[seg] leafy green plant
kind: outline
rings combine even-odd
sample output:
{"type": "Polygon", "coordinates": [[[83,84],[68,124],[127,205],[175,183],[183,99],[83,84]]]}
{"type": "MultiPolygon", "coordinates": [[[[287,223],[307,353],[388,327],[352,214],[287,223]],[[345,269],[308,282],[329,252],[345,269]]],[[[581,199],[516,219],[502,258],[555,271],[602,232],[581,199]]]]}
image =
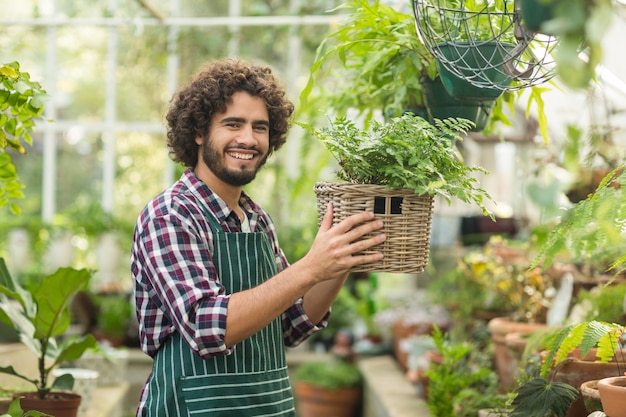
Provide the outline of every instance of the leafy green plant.
{"type": "Polygon", "coordinates": [[[497,394],[498,385],[497,376],[487,363],[483,363],[479,357],[479,351],[471,342],[451,342],[436,326],[432,335],[435,346],[442,358],[441,362],[431,362],[430,367],[426,372],[428,379],[428,407],[432,415],[436,417],[451,417],[476,415],[479,409],[490,408],[504,403],[504,399],[497,394]]]}
{"type": "MultiPolygon", "coordinates": [[[[407,110],[415,111],[425,106],[423,86],[420,80],[424,77],[434,80],[439,74],[435,59],[417,35],[414,15],[396,9],[378,0],[350,0],[331,11],[348,11],[348,16],[335,31],[326,36],[319,46],[305,86],[300,95],[300,109],[323,108],[340,115],[354,110],[368,122],[379,110],[388,115],[398,115],[407,110]]],[[[486,132],[498,122],[510,125],[509,115],[515,112],[514,102],[522,95],[521,91],[505,91],[495,102],[486,132]]],[[[541,134],[547,142],[548,137],[547,122],[542,95],[549,88],[538,86],[533,86],[527,89],[526,115],[530,114],[531,107],[535,105],[541,134]]]]}
{"type": "Polygon", "coordinates": [[[8,204],[10,212],[17,215],[21,212],[20,208],[13,200],[25,197],[22,191],[24,186],[19,179],[10,154],[7,149],[24,154],[26,152],[22,141],[30,145],[32,141],[31,133],[35,125],[35,121],[43,114],[45,100],[47,96],[45,91],[38,82],[31,81],[29,73],[20,71],[19,63],[13,62],[0,65],[0,208],[8,204]]]}
{"type": "Polygon", "coordinates": [[[301,93],[300,98],[303,108],[312,96],[314,88],[319,88],[319,96],[326,100],[321,105],[331,108],[339,114],[344,114],[351,108],[359,109],[369,120],[376,110],[383,110],[387,113],[398,115],[405,109],[425,106],[420,79],[423,75],[433,79],[438,75],[433,57],[416,34],[414,19],[411,14],[399,12],[392,7],[377,0],[373,2],[366,0],[350,0],[332,11],[348,11],[348,17],[335,32],[328,35],[318,47],[306,86],[301,93]],[[326,89],[321,82],[323,78],[328,82],[326,89]]]}
{"type": "Polygon", "coordinates": [[[542,378],[535,378],[522,385],[518,390],[511,404],[513,409],[508,415],[511,417],[564,417],[567,413],[572,403],[578,398],[579,394],[578,390],[570,385],[562,382],[551,382],[542,378]]]}
{"type": "MultiPolygon", "coordinates": [[[[576,349],[580,349],[580,355],[584,358],[593,348],[597,348],[596,354],[598,361],[603,363],[610,362],[616,355],[618,348],[623,344],[622,340],[626,327],[618,324],[592,320],[592,321],[573,324],[565,327],[556,333],[548,337],[545,342],[548,353],[541,368],[541,372],[543,376],[547,376],[552,369],[556,367],[561,363],[576,349]]],[[[616,370],[617,374],[621,374],[619,360],[621,359],[617,357],[616,370]]],[[[622,366],[626,365],[625,358],[621,358],[622,366]]]]}
{"type": "Polygon", "coordinates": [[[518,322],[539,323],[546,323],[547,314],[559,286],[560,274],[549,271],[544,271],[539,267],[529,268],[533,255],[534,247],[532,237],[527,241],[517,241],[499,236],[492,236],[482,248],[471,251],[458,261],[458,267],[457,272],[462,276],[461,280],[467,281],[464,286],[474,289],[477,297],[466,306],[476,306],[473,302],[481,303],[484,309],[488,311],[498,311],[518,322]]]}
{"type": "Polygon", "coordinates": [[[512,44],[516,43],[515,34],[513,30],[514,2],[507,0],[494,0],[490,1],[478,0],[469,1],[447,0],[437,0],[419,2],[425,5],[423,12],[420,16],[419,24],[429,28],[448,42],[476,41],[485,42],[490,41],[507,42],[512,44]]]}
{"type": "Polygon", "coordinates": [[[555,257],[565,251],[570,254],[573,262],[601,264],[603,269],[601,273],[611,272],[616,275],[626,271],[626,231],[624,227],[626,220],[626,165],[624,164],[609,173],[601,182],[596,191],[576,204],[564,214],[562,221],[553,228],[546,241],[533,261],[531,267],[537,266],[541,261],[544,267],[551,265],[555,257]]]}
{"type": "Polygon", "coordinates": [[[362,383],[362,376],[357,364],[351,362],[339,360],[334,360],[330,361],[316,361],[306,362],[298,366],[294,372],[294,380],[307,383],[331,390],[335,389],[353,387],[359,387],[362,383]]]}
{"type": "Polygon", "coordinates": [[[69,326],[71,317],[69,306],[74,295],[87,287],[93,272],[84,269],[78,270],[67,267],[61,268],[52,274],[42,278],[38,286],[29,291],[22,287],[9,273],[4,258],[0,258],[0,320],[12,326],[17,332],[21,340],[37,357],[39,375],[37,379],[18,372],[12,366],[0,367],[0,372],[15,376],[33,384],[42,400],[53,389],[73,389],[73,377],[69,375],[56,378],[53,384],[49,384],[49,376],[52,369],[62,363],[72,361],[82,356],[86,349],[95,346],[96,340],[92,335],[56,339],[65,334],[69,326]]]}
{"type": "Polygon", "coordinates": [[[516,393],[511,404],[513,410],[510,417],[545,416],[564,417],[572,404],[579,396],[578,389],[568,384],[553,380],[562,364],[566,363],[571,353],[576,349],[580,349],[580,357],[584,358],[593,348],[597,348],[596,355],[598,362],[606,363],[616,358],[616,375],[621,374],[619,360],[623,362],[625,358],[618,358],[616,353],[625,331],[625,326],[593,320],[570,325],[557,331],[553,331],[544,336],[542,342],[548,353],[541,363],[540,374],[536,377],[521,384],[516,393]]]}
{"type": "Polygon", "coordinates": [[[403,188],[413,190],[416,194],[441,195],[449,201],[453,196],[465,202],[478,205],[485,213],[489,213],[483,202],[491,198],[487,192],[478,186],[478,181],[470,175],[474,173],[487,173],[483,168],[466,166],[460,159],[450,143],[455,140],[462,140],[460,133],[466,132],[472,123],[462,119],[436,120],[434,125],[422,118],[407,113],[399,117],[395,117],[384,123],[373,121],[368,129],[362,130],[345,117],[339,117],[328,127],[317,129],[303,123],[298,123],[316,138],[322,141],[339,163],[340,169],[337,173],[340,179],[354,183],[383,185],[392,188],[403,188]]]}
{"type": "Polygon", "coordinates": [[[583,310],[583,315],[579,317],[584,321],[590,321],[594,320],[612,323],[618,323],[625,324],[626,312],[624,306],[626,299],[626,283],[619,283],[611,285],[599,285],[589,290],[585,289],[581,289],[576,296],[576,303],[583,310]]]}
{"type": "Polygon", "coordinates": [[[97,328],[102,331],[104,337],[108,336],[118,340],[125,337],[131,317],[134,310],[126,294],[112,294],[110,295],[97,295],[94,300],[98,312],[97,321],[97,328]]]}

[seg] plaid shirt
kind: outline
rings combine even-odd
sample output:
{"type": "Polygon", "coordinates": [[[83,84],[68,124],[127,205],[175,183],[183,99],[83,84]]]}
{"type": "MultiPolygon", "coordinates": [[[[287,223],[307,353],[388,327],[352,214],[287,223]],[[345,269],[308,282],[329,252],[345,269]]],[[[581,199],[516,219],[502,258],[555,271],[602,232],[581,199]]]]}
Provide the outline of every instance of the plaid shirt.
{"type": "MultiPolygon", "coordinates": [[[[241,226],[235,213],[193,173],[189,168],[177,182],[150,202],[141,213],[136,224],[131,255],[131,270],[134,282],[141,346],[144,352],[153,357],[169,335],[176,331],[180,332],[191,348],[203,357],[230,353],[231,349],[224,344],[227,310],[230,297],[220,283],[212,259],[213,235],[204,213],[205,209],[213,213],[221,224],[224,231],[241,232],[241,226]]],[[[329,314],[317,325],[310,322],[303,309],[301,299],[281,315],[284,341],[287,346],[295,346],[312,334],[326,326],[329,314]]],[[[249,219],[251,231],[264,231],[270,238],[279,272],[287,267],[288,262],[278,244],[275,227],[268,214],[243,192],[240,203],[249,219]]]]}

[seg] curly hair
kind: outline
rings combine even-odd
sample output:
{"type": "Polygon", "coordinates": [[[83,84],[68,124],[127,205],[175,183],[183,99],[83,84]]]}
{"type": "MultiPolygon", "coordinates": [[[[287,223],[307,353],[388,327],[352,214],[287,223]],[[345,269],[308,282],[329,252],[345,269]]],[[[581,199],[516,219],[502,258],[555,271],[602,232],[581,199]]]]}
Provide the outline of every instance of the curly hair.
{"type": "Polygon", "coordinates": [[[197,137],[206,135],[209,129],[211,119],[215,114],[224,112],[234,93],[242,91],[264,100],[269,114],[269,145],[268,156],[286,142],[286,135],[291,125],[290,118],[294,110],[294,105],[286,96],[286,92],[272,73],[272,68],[248,64],[241,60],[226,59],[212,62],[203,66],[193,79],[174,94],[166,115],[167,127],[167,144],[171,158],[187,167],[194,167],[198,160],[198,144],[194,141],[197,137]]]}

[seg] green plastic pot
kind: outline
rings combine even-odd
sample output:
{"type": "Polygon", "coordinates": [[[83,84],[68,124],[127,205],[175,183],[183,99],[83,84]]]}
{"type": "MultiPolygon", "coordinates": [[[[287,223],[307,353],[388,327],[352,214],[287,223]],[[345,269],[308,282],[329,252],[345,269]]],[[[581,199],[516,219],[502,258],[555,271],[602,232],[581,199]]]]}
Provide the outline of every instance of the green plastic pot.
{"type": "Polygon", "coordinates": [[[445,58],[445,62],[452,64],[461,75],[456,74],[447,68],[441,59],[437,58],[436,62],[443,85],[451,96],[461,99],[482,101],[495,100],[501,96],[506,88],[508,88],[513,80],[513,77],[506,75],[503,70],[503,64],[508,53],[513,49],[515,45],[495,42],[487,42],[478,44],[466,42],[447,42],[437,45],[438,49],[445,58]],[[470,83],[467,79],[474,79],[480,86],[470,83]]]}
{"type": "Polygon", "coordinates": [[[496,100],[470,100],[457,98],[450,95],[439,77],[432,80],[427,77],[423,77],[421,82],[428,111],[429,121],[432,123],[434,119],[445,119],[451,117],[467,119],[474,122],[475,126],[471,131],[481,131],[486,127],[496,100]]]}
{"type": "Polygon", "coordinates": [[[518,0],[523,25],[530,31],[551,35],[551,33],[547,33],[543,28],[543,24],[554,17],[554,12],[558,0],[518,0]]]}

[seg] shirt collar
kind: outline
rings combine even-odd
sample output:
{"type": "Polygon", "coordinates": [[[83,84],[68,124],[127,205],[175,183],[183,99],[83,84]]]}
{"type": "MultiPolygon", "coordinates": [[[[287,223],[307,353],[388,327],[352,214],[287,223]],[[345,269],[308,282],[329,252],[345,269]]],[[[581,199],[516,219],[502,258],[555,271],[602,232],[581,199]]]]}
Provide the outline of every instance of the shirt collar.
{"type": "MultiPolygon", "coordinates": [[[[207,207],[211,212],[215,214],[219,222],[225,222],[233,211],[213,190],[197,177],[193,169],[190,168],[185,171],[181,177],[181,181],[187,186],[191,193],[195,195],[198,200],[207,203],[207,207]]],[[[257,214],[259,207],[250,197],[245,191],[242,191],[240,198],[239,203],[243,210],[248,216],[253,215],[253,220],[256,220],[257,214]]],[[[236,213],[231,215],[236,217],[236,213]]]]}

